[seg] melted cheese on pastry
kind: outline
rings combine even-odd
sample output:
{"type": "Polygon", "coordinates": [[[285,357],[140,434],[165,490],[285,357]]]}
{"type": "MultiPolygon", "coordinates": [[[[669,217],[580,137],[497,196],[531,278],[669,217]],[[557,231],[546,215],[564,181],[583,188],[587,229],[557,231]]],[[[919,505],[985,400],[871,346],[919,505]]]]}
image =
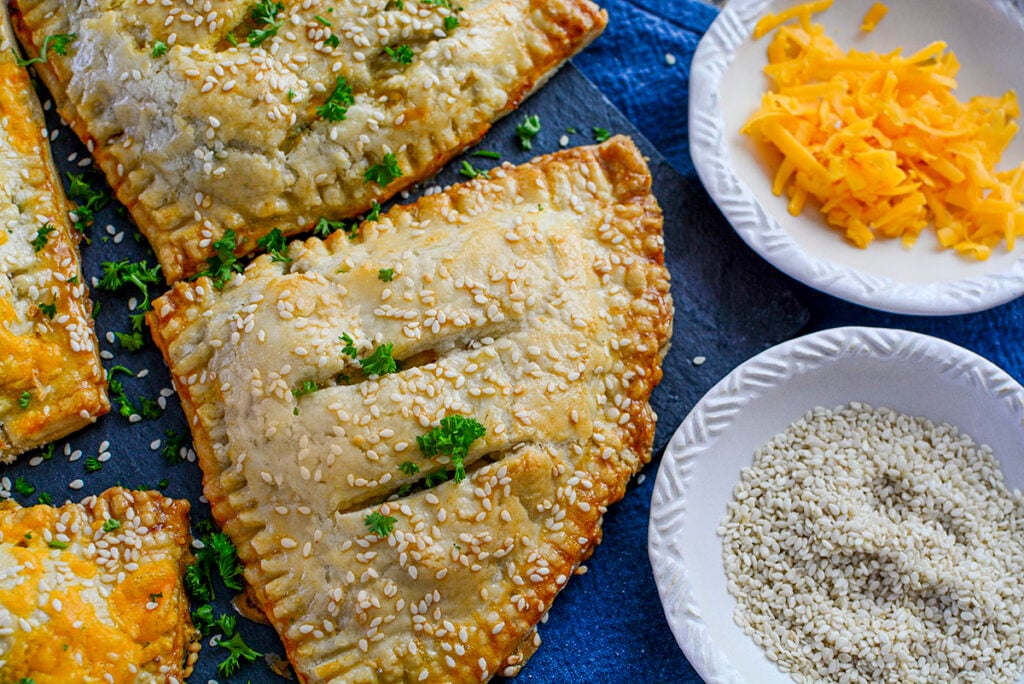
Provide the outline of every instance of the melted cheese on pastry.
{"type": "Polygon", "coordinates": [[[379,0],[286,0],[271,18],[256,12],[254,0],[228,0],[205,6],[188,0],[154,2],[19,0],[12,3],[19,35],[30,51],[38,51],[47,35],[76,33],[66,57],[54,56],[38,68],[62,115],[94,151],[95,159],[153,247],[169,282],[201,270],[227,228],[239,235],[238,254],[256,250],[258,240],[275,227],[290,235],[311,229],[319,218],[351,217],[433,173],[460,150],[482,138],[494,120],[508,112],[603,30],[607,16],[588,0],[461,0],[457,3],[379,0]],[[391,158],[402,176],[391,182],[367,180],[368,173],[391,158]],[[169,48],[163,56],[152,55],[158,41],[169,48]],[[395,58],[402,49],[410,51],[408,58],[395,58]]]}
{"type": "Polygon", "coordinates": [[[50,155],[42,113],[26,69],[17,65],[11,51],[15,45],[4,5],[0,7],[0,461],[10,461],[21,452],[59,438],[91,422],[108,410],[104,373],[100,365],[87,288],[82,281],[76,236],[69,222],[67,203],[50,155]]]}
{"type": "Polygon", "coordinates": [[[278,631],[301,679],[312,682],[477,681],[516,671],[537,644],[534,629],[574,570],[600,540],[600,519],[608,505],[623,496],[628,478],[649,460],[655,417],[648,403],[673,324],[668,272],[664,266],[660,215],[644,160],[628,138],[614,138],[602,146],[569,150],[517,167],[509,166],[364,223],[355,242],[343,234],[291,244],[288,264],[261,257],[218,293],[206,278],[174,287],[147,316],[188,414],[214,514],[235,543],[257,601],[278,631]],[[484,430],[464,455],[467,477],[457,482],[451,455],[426,457],[417,442],[451,415],[477,421],[484,430]],[[376,374],[363,363],[389,344],[398,372],[376,374]],[[373,519],[392,522],[373,531],[373,519]]]}
{"type": "Polygon", "coordinates": [[[76,504],[22,508],[10,500],[0,503],[0,682],[31,680],[36,684],[165,683],[184,682],[197,653],[181,576],[189,559],[188,502],[166,499],[157,493],[112,489],[76,504]]]}

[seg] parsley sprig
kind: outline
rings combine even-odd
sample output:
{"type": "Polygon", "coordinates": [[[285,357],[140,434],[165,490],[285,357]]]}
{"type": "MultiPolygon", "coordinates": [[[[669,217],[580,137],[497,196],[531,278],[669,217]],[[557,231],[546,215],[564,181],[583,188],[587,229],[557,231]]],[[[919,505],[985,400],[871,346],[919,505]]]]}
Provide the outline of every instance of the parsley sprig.
{"type": "Polygon", "coordinates": [[[271,262],[290,263],[292,260],[287,251],[288,247],[287,242],[283,234],[279,228],[274,228],[269,232],[257,241],[257,245],[269,253],[271,257],[271,262]]]}
{"type": "Polygon", "coordinates": [[[346,120],[347,109],[355,103],[351,87],[343,76],[337,76],[335,87],[323,105],[319,106],[316,111],[318,116],[328,121],[337,122],[346,120]]]}
{"type": "Polygon", "coordinates": [[[380,538],[386,537],[392,533],[397,519],[391,516],[385,516],[379,511],[374,511],[364,517],[364,522],[371,533],[375,534],[380,538]]]}
{"type": "Polygon", "coordinates": [[[405,65],[410,64],[413,60],[414,54],[411,48],[406,45],[398,45],[393,48],[390,46],[385,46],[384,49],[385,53],[396,63],[405,65]]]}
{"type": "Polygon", "coordinates": [[[392,182],[403,176],[403,174],[395,156],[393,153],[386,153],[380,162],[372,166],[365,172],[364,177],[366,183],[375,182],[382,188],[386,187],[392,182]]]}
{"type": "Polygon", "coordinates": [[[149,266],[147,261],[134,262],[127,258],[119,261],[101,262],[102,276],[97,285],[99,289],[115,292],[129,286],[135,286],[142,296],[142,301],[130,316],[131,333],[115,332],[116,337],[123,348],[129,351],[136,351],[142,347],[144,342],[142,330],[145,312],[151,309],[150,285],[157,285],[160,281],[160,265],[149,266]]]}
{"type": "Polygon", "coordinates": [[[48,52],[52,45],[52,49],[55,54],[66,57],[69,44],[77,39],[77,34],[73,33],[67,34],[52,34],[45,37],[40,53],[39,57],[24,60],[19,57],[17,52],[13,47],[10,51],[14,54],[17,65],[23,67],[38,63],[45,63],[48,59],[48,52]]]}
{"type": "Polygon", "coordinates": [[[207,603],[192,613],[193,622],[204,636],[219,633],[222,637],[217,641],[218,645],[230,651],[228,657],[218,665],[218,673],[224,677],[231,677],[241,668],[242,660],[253,662],[262,655],[245,644],[240,633],[236,631],[237,619],[234,615],[221,615],[215,618],[212,605],[207,603]]]}
{"type": "Polygon", "coordinates": [[[202,548],[197,549],[195,562],[186,569],[185,584],[191,596],[201,602],[208,603],[215,598],[213,579],[214,571],[218,574],[226,587],[238,591],[243,589],[241,577],[243,570],[237,556],[237,550],[225,534],[214,529],[208,522],[203,528],[210,530],[201,536],[202,548]]]}
{"type": "Polygon", "coordinates": [[[454,467],[454,479],[456,483],[461,482],[466,476],[464,461],[470,446],[477,439],[487,434],[484,426],[475,419],[453,414],[441,419],[438,426],[427,433],[417,437],[417,443],[424,456],[429,458],[439,455],[445,455],[449,456],[454,467]]]}
{"type": "Polygon", "coordinates": [[[215,289],[220,290],[232,279],[234,274],[243,272],[243,265],[234,254],[234,250],[238,247],[239,242],[235,230],[227,229],[222,237],[212,243],[215,253],[206,259],[207,265],[206,269],[196,274],[193,279],[206,275],[212,279],[215,289]]]}
{"type": "Polygon", "coordinates": [[[123,373],[135,378],[134,372],[121,365],[116,365],[107,370],[107,380],[111,399],[117,403],[119,408],[119,413],[122,417],[131,419],[134,415],[147,419],[157,419],[163,414],[157,402],[140,395],[138,399],[138,408],[128,396],[124,386],[120,379],[115,377],[115,373],[123,373]]]}
{"type": "Polygon", "coordinates": [[[38,229],[35,237],[30,242],[33,248],[34,252],[38,252],[45,248],[48,241],[48,235],[57,229],[50,223],[46,222],[38,229]]]}
{"type": "Polygon", "coordinates": [[[285,8],[283,3],[266,0],[260,0],[250,11],[250,16],[258,26],[248,34],[247,41],[251,47],[257,47],[270,38],[276,35],[278,30],[284,23],[276,18],[285,8]]]}
{"type": "Polygon", "coordinates": [[[75,229],[84,234],[87,228],[94,222],[96,213],[100,211],[109,201],[109,196],[105,191],[96,189],[85,180],[85,173],[77,174],[67,173],[69,181],[68,196],[76,202],[76,208],[71,212],[75,218],[73,222],[75,229]]]}

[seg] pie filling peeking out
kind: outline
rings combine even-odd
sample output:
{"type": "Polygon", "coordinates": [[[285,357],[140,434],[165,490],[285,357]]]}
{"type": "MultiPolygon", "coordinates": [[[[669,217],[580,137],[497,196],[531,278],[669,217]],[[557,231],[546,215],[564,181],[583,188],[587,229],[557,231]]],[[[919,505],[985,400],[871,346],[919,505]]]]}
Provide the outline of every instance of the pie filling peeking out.
{"type": "Polygon", "coordinates": [[[280,0],[225,0],[204,6],[191,0],[163,0],[159,2],[11,0],[18,36],[34,58],[48,46],[47,59],[36,66],[63,117],[86,143],[116,193],[154,249],[169,283],[203,270],[220,247],[241,254],[256,251],[258,240],[277,227],[287,236],[312,229],[321,217],[333,220],[357,216],[406,187],[431,176],[461,150],[481,139],[493,121],[509,112],[603,30],[608,16],[589,0],[280,0]],[[55,36],[72,37],[62,55],[53,49],[55,36]],[[230,228],[236,240],[222,240],[230,228]]]}
{"type": "Polygon", "coordinates": [[[673,322],[668,273],[663,264],[662,219],[645,162],[630,139],[618,136],[599,146],[565,150],[518,167],[505,164],[482,177],[363,222],[355,239],[341,233],[292,243],[279,257],[261,256],[218,292],[207,277],[178,285],[156,302],[147,319],[169,366],[191,426],[214,516],[236,545],[255,599],[277,631],[301,680],[310,682],[475,681],[516,673],[539,642],[534,629],[568,579],[600,541],[602,514],[649,459],[656,418],[647,400],[658,381],[673,322]]]}
{"type": "Polygon", "coordinates": [[[51,157],[43,115],[27,70],[15,60],[16,45],[4,2],[0,4],[0,462],[10,462],[21,453],[64,436],[91,423],[109,410],[104,373],[100,361],[87,287],[81,274],[77,232],[73,230],[68,215],[69,206],[51,157]]]}
{"type": "Polygon", "coordinates": [[[167,499],[158,493],[113,488],[76,504],[55,507],[44,505],[23,508],[10,499],[0,502],[0,681],[42,684],[67,684],[72,682],[153,683],[173,684],[185,682],[200,648],[190,621],[188,599],[183,584],[184,569],[191,559],[187,501],[167,499]]]}

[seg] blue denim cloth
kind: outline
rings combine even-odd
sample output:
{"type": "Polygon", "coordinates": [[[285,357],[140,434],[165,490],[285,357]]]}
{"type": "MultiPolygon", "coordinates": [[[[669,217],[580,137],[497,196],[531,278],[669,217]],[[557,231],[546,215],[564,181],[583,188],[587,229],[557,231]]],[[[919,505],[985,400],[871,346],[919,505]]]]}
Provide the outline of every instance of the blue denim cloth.
{"type": "MultiPolygon", "coordinates": [[[[574,579],[552,607],[550,621],[539,629],[544,643],[515,681],[533,684],[685,682],[701,681],[679,650],[665,620],[655,589],[646,550],[649,507],[656,466],[646,469],[643,483],[631,485],[626,499],[611,508],[605,519],[605,537],[587,574],[574,579]]],[[[696,181],[687,141],[687,105],[689,66],[698,42],[717,14],[715,7],[691,0],[603,0],[611,19],[605,33],[573,62],[650,139],[679,172],[696,181]],[[666,55],[673,55],[675,64],[667,64],[666,55]]],[[[913,317],[878,312],[833,298],[791,281],[792,288],[812,314],[805,333],[843,325],[865,325],[908,329],[947,339],[987,357],[1019,380],[1024,379],[1024,354],[1020,353],[1024,330],[1024,298],[982,313],[949,317],[913,317]]],[[[711,201],[703,194],[694,201],[711,201]]]]}

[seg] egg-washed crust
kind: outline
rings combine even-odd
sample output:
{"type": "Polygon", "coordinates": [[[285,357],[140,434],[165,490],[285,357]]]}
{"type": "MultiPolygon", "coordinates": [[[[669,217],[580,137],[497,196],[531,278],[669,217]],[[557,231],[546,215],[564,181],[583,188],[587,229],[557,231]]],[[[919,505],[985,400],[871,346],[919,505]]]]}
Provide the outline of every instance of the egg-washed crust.
{"type": "Polygon", "coordinates": [[[70,682],[173,684],[184,682],[198,656],[198,636],[191,624],[188,598],[183,585],[184,568],[190,561],[189,502],[165,498],[157,492],[114,489],[57,508],[45,505],[23,508],[10,499],[0,503],[0,681],[20,682],[29,679],[36,684],[66,684],[70,682]]]}
{"type": "Polygon", "coordinates": [[[61,115],[87,144],[108,180],[154,248],[169,283],[204,269],[218,239],[230,228],[239,236],[238,255],[256,250],[258,240],[276,227],[288,235],[310,230],[320,217],[335,219],[356,216],[408,186],[430,176],[463,149],[481,139],[495,120],[512,110],[564,62],[603,31],[607,15],[588,0],[462,0],[458,3],[380,0],[284,0],[277,33],[253,48],[245,38],[266,24],[252,19],[255,0],[225,0],[205,10],[191,0],[153,2],[16,0],[11,3],[19,37],[34,56],[49,34],[77,34],[65,57],[53,55],[37,69],[54,96],[61,115]],[[345,121],[328,121],[317,113],[335,90],[339,75],[352,88],[345,121]],[[365,179],[365,173],[392,152],[403,175],[383,188],[365,179]],[[405,65],[385,51],[411,48],[411,62],[405,65]],[[153,57],[158,40],[169,47],[165,55],[153,57]]]}
{"type": "Polygon", "coordinates": [[[208,278],[175,285],[147,315],[154,338],[164,354],[191,426],[214,516],[237,546],[256,600],[277,630],[302,682],[477,681],[516,672],[537,644],[534,629],[575,570],[600,540],[602,514],[649,458],[656,418],[648,402],[673,325],[668,273],[663,264],[662,218],[644,159],[629,138],[617,137],[600,146],[561,151],[519,167],[505,166],[362,224],[355,241],[343,233],[291,243],[288,264],[263,255],[218,293],[208,278]],[[487,429],[466,455],[467,479],[421,489],[425,477],[444,468],[449,460],[422,457],[415,440],[450,414],[473,418],[487,429]],[[400,371],[366,378],[358,361],[389,342],[400,371]],[[370,532],[364,518],[375,511],[397,520],[385,539],[370,532]],[[399,468],[406,460],[420,468],[412,475],[399,468]],[[356,349],[344,351],[346,334],[356,349]]]}
{"type": "Polygon", "coordinates": [[[81,272],[77,233],[70,224],[67,201],[51,156],[42,112],[26,68],[17,65],[12,49],[17,49],[4,2],[0,4],[0,462],[11,462],[20,453],[64,436],[94,421],[109,410],[104,373],[100,362],[88,291],[81,272]],[[54,229],[39,237],[42,226],[54,229]]]}

